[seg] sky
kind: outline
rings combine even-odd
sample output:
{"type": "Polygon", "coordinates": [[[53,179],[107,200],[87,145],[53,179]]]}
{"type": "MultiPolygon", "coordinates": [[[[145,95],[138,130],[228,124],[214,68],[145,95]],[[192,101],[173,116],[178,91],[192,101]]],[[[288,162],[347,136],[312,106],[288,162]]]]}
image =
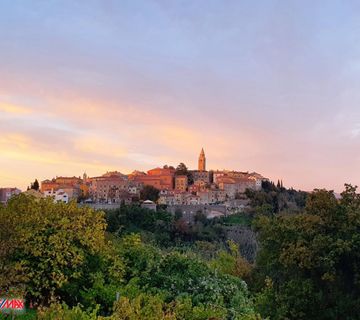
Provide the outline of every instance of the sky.
{"type": "Polygon", "coordinates": [[[230,169],[260,173],[273,180],[282,179],[285,186],[309,191],[315,188],[325,188],[341,192],[344,183],[360,184],[360,3],[356,1],[265,0],[261,1],[229,0],[89,0],[85,1],[69,0],[14,0],[0,2],[0,186],[25,188],[36,178],[40,180],[62,175],[79,176],[85,172],[92,177],[114,169],[125,173],[184,162],[189,168],[196,169],[199,152],[204,146],[208,169],[230,169]]]}

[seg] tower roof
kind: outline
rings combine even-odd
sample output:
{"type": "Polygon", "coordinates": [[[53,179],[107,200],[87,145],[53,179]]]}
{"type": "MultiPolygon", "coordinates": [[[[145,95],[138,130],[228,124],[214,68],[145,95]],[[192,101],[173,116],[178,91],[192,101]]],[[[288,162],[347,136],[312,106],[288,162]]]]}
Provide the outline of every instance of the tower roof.
{"type": "Polygon", "coordinates": [[[201,171],[205,171],[206,169],[206,159],[203,147],[201,150],[200,156],[199,154],[198,166],[198,170],[201,171]]]}

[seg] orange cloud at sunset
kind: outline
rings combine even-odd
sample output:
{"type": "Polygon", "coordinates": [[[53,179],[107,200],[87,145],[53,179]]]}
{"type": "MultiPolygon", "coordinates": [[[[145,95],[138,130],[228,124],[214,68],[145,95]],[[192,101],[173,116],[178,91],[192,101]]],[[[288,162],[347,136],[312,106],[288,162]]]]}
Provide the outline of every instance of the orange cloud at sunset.
{"type": "Polygon", "coordinates": [[[0,113],[2,112],[12,114],[27,114],[31,113],[31,110],[28,108],[23,107],[6,103],[1,103],[0,101],[0,113]]]}

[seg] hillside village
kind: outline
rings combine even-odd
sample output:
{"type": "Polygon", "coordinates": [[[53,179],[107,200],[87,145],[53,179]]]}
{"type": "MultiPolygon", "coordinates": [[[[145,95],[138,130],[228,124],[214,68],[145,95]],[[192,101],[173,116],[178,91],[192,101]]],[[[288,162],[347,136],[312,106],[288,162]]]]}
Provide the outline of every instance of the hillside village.
{"type": "Polygon", "coordinates": [[[188,170],[182,162],[177,168],[167,165],[149,170],[145,173],[136,170],[127,175],[121,173],[117,171],[107,172],[101,176],[89,177],[84,173],[83,177],[57,177],[50,180],[41,181],[41,192],[46,196],[52,196],[57,200],[68,201],[75,198],[79,198],[89,203],[115,204],[124,202],[127,204],[139,200],[141,192],[145,186],[149,186],[159,190],[158,205],[198,205],[221,204],[241,198],[246,189],[252,189],[257,190],[261,189],[262,182],[268,179],[256,173],[229,171],[206,171],[206,157],[203,148],[198,158],[198,170],[188,170]]]}
{"type": "MultiPolygon", "coordinates": [[[[40,194],[34,194],[38,196],[53,197],[55,202],[63,202],[67,203],[72,200],[102,208],[117,205],[121,203],[129,204],[143,200],[144,206],[152,207],[157,204],[166,206],[170,209],[179,206],[201,206],[218,205],[219,211],[223,211],[225,207],[243,207],[247,200],[243,193],[248,189],[260,190],[263,182],[269,180],[257,173],[223,170],[207,170],[205,153],[202,148],[199,156],[197,170],[189,170],[182,162],[176,168],[167,165],[144,172],[136,170],[129,174],[124,174],[117,171],[110,171],[100,176],[90,177],[85,173],[80,177],[57,177],[41,181],[39,188],[40,194]],[[142,196],[143,189],[149,189],[159,193],[154,199],[146,199],[146,193],[142,196]]],[[[3,196],[0,191],[0,201],[5,202],[14,194],[21,192],[15,188],[3,190],[3,196]]],[[[26,192],[33,192],[31,189],[26,192]]]]}

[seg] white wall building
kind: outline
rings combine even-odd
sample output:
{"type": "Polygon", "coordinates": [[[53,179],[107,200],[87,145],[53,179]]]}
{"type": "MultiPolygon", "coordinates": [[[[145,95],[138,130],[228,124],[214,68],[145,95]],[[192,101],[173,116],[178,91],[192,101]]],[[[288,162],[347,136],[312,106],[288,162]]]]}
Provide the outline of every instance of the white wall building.
{"type": "Polygon", "coordinates": [[[53,189],[51,190],[44,191],[45,198],[46,197],[52,197],[54,200],[54,202],[59,202],[68,203],[69,201],[69,195],[62,189],[58,189],[60,190],[54,191],[53,189]]]}

